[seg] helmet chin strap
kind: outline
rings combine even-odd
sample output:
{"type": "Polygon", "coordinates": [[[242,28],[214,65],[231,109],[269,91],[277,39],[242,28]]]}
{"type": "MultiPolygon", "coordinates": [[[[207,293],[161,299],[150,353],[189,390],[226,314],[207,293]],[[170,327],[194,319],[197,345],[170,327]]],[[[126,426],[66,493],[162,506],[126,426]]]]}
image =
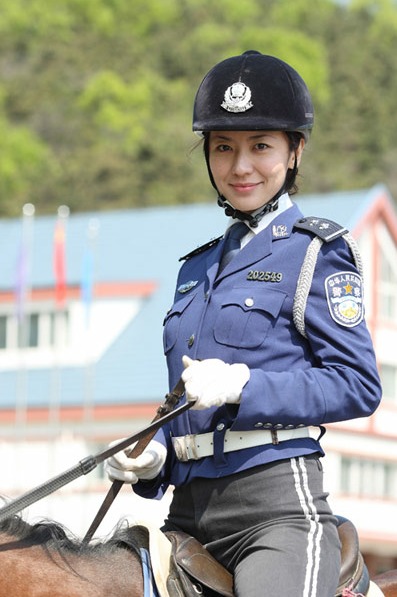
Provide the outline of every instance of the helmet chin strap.
{"type": "Polygon", "coordinates": [[[248,222],[248,223],[252,228],[256,228],[259,222],[266,214],[277,210],[279,203],[278,199],[284,192],[284,185],[281,190],[267,203],[265,205],[259,212],[254,215],[236,209],[222,196],[218,196],[217,202],[224,210],[226,215],[239,220],[248,222]]]}

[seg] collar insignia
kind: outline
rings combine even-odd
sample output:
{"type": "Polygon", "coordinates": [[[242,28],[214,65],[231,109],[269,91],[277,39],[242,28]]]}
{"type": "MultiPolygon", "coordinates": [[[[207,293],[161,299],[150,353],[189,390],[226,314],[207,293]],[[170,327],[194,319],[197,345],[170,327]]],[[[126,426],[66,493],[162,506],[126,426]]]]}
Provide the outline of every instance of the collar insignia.
{"type": "Polygon", "coordinates": [[[272,228],[272,232],[273,238],[282,238],[288,236],[288,229],[286,225],[280,224],[282,225],[273,225],[272,228]]]}
{"type": "Polygon", "coordinates": [[[253,107],[253,103],[251,101],[251,91],[249,87],[240,81],[238,81],[229,86],[225,92],[224,96],[224,100],[220,106],[229,112],[237,113],[246,111],[253,107]]]}

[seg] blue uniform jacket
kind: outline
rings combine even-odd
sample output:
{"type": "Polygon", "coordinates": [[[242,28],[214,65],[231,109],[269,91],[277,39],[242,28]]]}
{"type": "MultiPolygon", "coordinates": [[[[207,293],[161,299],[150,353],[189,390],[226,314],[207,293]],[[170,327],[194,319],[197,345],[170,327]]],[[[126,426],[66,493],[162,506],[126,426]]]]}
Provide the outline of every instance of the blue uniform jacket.
{"type": "Polygon", "coordinates": [[[152,482],[137,483],[135,490],[146,497],[160,497],[169,484],[182,485],[199,476],[213,478],[232,474],[251,467],[281,459],[322,451],[317,439],[309,438],[295,439],[275,445],[269,444],[224,454],[222,448],[223,433],[227,427],[234,431],[304,426],[312,426],[372,415],[380,400],[381,390],[372,343],[364,320],[359,318],[356,323],[350,324],[334,314],[330,294],[331,286],[336,297],[341,292],[360,292],[359,277],[349,248],[342,237],[322,245],[318,257],[305,313],[306,339],[297,330],[293,322],[292,309],[298,278],[307,248],[313,237],[312,233],[294,228],[294,224],[302,215],[297,206],[293,205],[250,241],[217,278],[217,273],[223,241],[186,260],[179,271],[174,302],[164,321],[164,348],[168,364],[170,389],[175,386],[182,372],[182,356],[186,354],[194,359],[219,358],[228,363],[246,363],[250,369],[250,378],[243,391],[240,405],[230,405],[198,411],[189,410],[156,433],[156,439],[168,446],[168,458],[160,476],[152,482]],[[214,431],[215,456],[185,463],[177,461],[170,437],[214,431]]]}

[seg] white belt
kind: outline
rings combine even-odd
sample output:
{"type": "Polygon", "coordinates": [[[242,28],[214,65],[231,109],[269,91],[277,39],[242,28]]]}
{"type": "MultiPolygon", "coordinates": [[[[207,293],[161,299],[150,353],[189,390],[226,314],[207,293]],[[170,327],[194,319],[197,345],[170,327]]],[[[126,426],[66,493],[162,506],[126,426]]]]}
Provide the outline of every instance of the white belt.
{"type": "MultiPolygon", "coordinates": [[[[228,429],[225,433],[223,449],[224,452],[230,452],[252,447],[268,444],[277,444],[281,441],[285,441],[310,436],[308,427],[302,427],[297,429],[272,431],[266,430],[257,430],[237,432],[233,432],[228,429]]],[[[197,460],[214,454],[214,435],[217,431],[208,433],[188,435],[176,437],[172,437],[173,446],[177,457],[179,461],[185,462],[189,460],[197,460]]]]}

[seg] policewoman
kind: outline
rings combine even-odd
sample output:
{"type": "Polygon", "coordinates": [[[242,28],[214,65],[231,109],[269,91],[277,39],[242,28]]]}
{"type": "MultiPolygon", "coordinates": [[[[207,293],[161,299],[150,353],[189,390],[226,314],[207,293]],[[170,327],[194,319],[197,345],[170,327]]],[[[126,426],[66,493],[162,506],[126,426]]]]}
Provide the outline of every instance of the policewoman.
{"type": "Polygon", "coordinates": [[[194,107],[193,130],[203,136],[203,148],[209,176],[228,219],[225,236],[186,254],[177,281],[173,306],[165,317],[164,340],[171,389],[182,375],[188,401],[195,401],[194,407],[159,431],[142,456],[132,459],[122,452],[106,463],[110,478],[132,483],[137,494],[158,499],[170,484],[175,487],[165,529],[180,529],[196,537],[233,575],[236,596],[331,597],[337,587],[340,568],[340,549],[335,520],[323,489],[322,448],[319,441],[326,423],[369,416],[379,404],[381,391],[372,344],[364,319],[363,292],[360,257],[351,236],[338,224],[319,218],[305,218],[291,198],[303,151],[313,125],[313,106],[306,84],[293,68],[277,58],[252,51],[221,61],[205,76],[197,92],[194,107]]]}

